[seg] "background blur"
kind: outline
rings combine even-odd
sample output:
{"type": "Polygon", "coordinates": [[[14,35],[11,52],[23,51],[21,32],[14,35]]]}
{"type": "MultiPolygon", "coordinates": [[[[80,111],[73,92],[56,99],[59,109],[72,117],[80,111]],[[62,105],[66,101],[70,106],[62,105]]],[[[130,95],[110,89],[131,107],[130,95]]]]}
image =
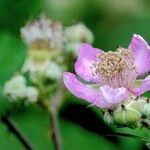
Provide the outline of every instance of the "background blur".
{"type": "MultiPolygon", "coordinates": [[[[0,0],[0,88],[2,88],[4,82],[10,78],[13,74],[15,72],[19,71],[24,61],[26,54],[25,46],[21,39],[19,30],[29,19],[33,19],[43,12],[52,19],[60,21],[65,26],[71,25],[79,22],[83,22],[91,29],[94,34],[95,38],[94,46],[106,50],[114,50],[118,44],[128,48],[133,33],[139,34],[145,38],[145,40],[150,41],[150,0],[31,0],[0,0]]],[[[96,150],[100,149],[107,150],[134,150],[132,149],[138,150],[147,149],[141,141],[125,137],[105,137],[104,135],[108,134],[113,130],[117,132],[122,132],[145,136],[146,134],[146,129],[141,129],[131,130],[126,128],[122,129],[113,129],[105,125],[100,116],[99,111],[95,108],[87,108],[85,103],[68,94],[66,98],[66,103],[62,106],[60,114],[60,128],[63,140],[63,144],[64,150],[96,150]]],[[[26,107],[19,110],[13,110],[12,117],[15,121],[17,125],[35,145],[37,150],[47,150],[52,149],[52,145],[51,141],[48,137],[48,130],[49,122],[47,113],[35,106],[29,106],[31,107],[26,107]]],[[[23,150],[22,146],[12,134],[10,134],[6,127],[2,124],[0,124],[0,150],[10,150],[23,150]]],[[[1,95],[0,104],[0,115],[3,115],[8,109],[12,107],[1,95]]]]}

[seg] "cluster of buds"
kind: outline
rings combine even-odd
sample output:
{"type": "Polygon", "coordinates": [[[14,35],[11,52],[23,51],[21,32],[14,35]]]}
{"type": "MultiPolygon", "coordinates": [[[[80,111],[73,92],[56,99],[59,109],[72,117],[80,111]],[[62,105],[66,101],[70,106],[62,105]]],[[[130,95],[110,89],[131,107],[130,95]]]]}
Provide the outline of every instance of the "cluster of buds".
{"type": "Polygon", "coordinates": [[[44,17],[46,16],[41,16],[40,18],[33,21],[28,22],[22,29],[21,27],[21,35],[27,47],[27,56],[24,64],[22,68],[22,75],[17,75],[5,83],[4,89],[4,93],[8,98],[11,102],[16,102],[20,100],[20,102],[22,101],[26,103],[33,103],[38,102],[36,101],[46,98],[42,96],[47,96],[46,99],[49,99],[52,94],[51,91],[52,92],[57,89],[56,88],[57,84],[61,81],[63,71],[65,67],[62,53],[63,45],[63,39],[62,41],[63,35],[63,29],[61,24],[57,22],[53,22],[51,19],[44,17]],[[29,77],[29,81],[33,86],[26,86],[26,82],[24,74],[25,76],[29,77]]]}
{"type": "Polygon", "coordinates": [[[57,88],[58,84],[61,80],[63,73],[67,65],[64,60],[65,56],[72,53],[74,54],[73,57],[77,55],[77,48],[82,42],[93,43],[93,35],[89,29],[85,25],[81,23],[71,26],[67,27],[63,30],[62,24],[55,22],[48,18],[44,16],[40,16],[38,19],[28,22],[25,26],[21,28],[21,36],[27,47],[27,56],[24,64],[22,68],[22,74],[28,73],[30,81],[36,88],[30,87],[26,87],[25,77],[16,75],[18,76],[13,77],[10,81],[6,82],[4,89],[4,92],[11,101],[16,101],[20,99],[22,100],[27,99],[25,100],[36,102],[38,96],[40,100],[44,97],[45,99],[49,99],[50,97],[57,88]],[[62,53],[66,52],[65,55],[62,53]]]}
{"type": "Polygon", "coordinates": [[[27,23],[27,25],[21,29],[21,32],[23,39],[28,47],[28,55],[22,70],[24,72],[29,72],[32,82],[36,82],[39,80],[43,79],[54,80],[58,80],[61,78],[62,72],[64,68],[62,54],[62,44],[63,40],[62,39],[63,35],[63,31],[62,26],[59,22],[54,22],[48,18],[41,16],[40,18],[32,22],[27,23]]]}
{"type": "Polygon", "coordinates": [[[118,105],[112,109],[109,109],[105,111],[104,117],[104,121],[109,125],[116,125],[118,127],[128,127],[133,128],[140,127],[142,122],[142,118],[150,119],[150,106],[149,99],[144,97],[139,97],[131,96],[131,97],[127,99],[124,103],[118,105]]]}
{"type": "Polygon", "coordinates": [[[81,43],[88,43],[92,44],[94,40],[94,38],[92,32],[82,23],[78,23],[78,24],[67,27],[64,31],[64,35],[65,49],[68,53],[69,52],[73,53],[73,55],[77,56],[77,50],[81,43]]]}
{"type": "Polygon", "coordinates": [[[15,75],[17,76],[12,77],[10,80],[5,83],[4,88],[4,93],[8,98],[10,101],[11,102],[21,102],[19,101],[26,103],[24,104],[33,103],[37,102],[39,93],[38,94],[38,90],[33,86],[28,86],[26,85],[26,81],[24,77],[25,76],[19,75],[15,75]]]}
{"type": "Polygon", "coordinates": [[[63,70],[65,69],[65,66],[63,60],[64,60],[64,56],[62,54],[62,50],[63,48],[66,53],[73,53],[76,57],[77,53],[77,47],[83,42],[92,43],[93,41],[93,35],[89,29],[83,24],[81,23],[71,26],[65,28],[64,33],[62,27],[61,23],[51,21],[51,20],[43,16],[41,18],[32,22],[27,23],[27,25],[21,29],[21,33],[24,40],[28,47],[28,56],[23,67],[22,71],[25,72],[29,72],[30,74],[31,79],[34,83],[38,81],[40,79],[59,80],[61,78],[63,70]]]}

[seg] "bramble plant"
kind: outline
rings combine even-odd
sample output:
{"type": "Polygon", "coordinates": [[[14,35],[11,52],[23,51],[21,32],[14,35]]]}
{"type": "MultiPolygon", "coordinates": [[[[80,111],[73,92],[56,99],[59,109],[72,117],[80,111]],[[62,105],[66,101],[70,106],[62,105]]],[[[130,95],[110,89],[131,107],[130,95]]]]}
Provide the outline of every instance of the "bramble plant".
{"type": "MultiPolygon", "coordinates": [[[[64,96],[66,92],[65,87],[66,86],[72,94],[79,98],[83,99],[90,103],[90,106],[95,106],[103,112],[103,119],[108,125],[118,127],[128,127],[132,129],[139,127],[145,127],[150,130],[150,99],[144,96],[143,93],[150,90],[150,76],[145,77],[145,74],[150,71],[150,48],[147,42],[139,35],[134,35],[128,48],[118,47],[116,51],[111,51],[105,52],[99,49],[91,47],[91,45],[94,39],[92,32],[82,23],[67,27],[63,29],[61,24],[53,21],[45,16],[41,16],[38,20],[30,21],[21,29],[21,35],[27,47],[27,57],[20,73],[13,76],[10,80],[5,83],[3,92],[10,102],[14,104],[22,104],[18,106],[36,104],[48,112],[50,119],[50,130],[52,133],[52,137],[56,150],[61,150],[62,146],[61,137],[59,132],[58,117],[59,109],[64,101],[64,96]],[[75,64],[75,71],[77,75],[69,72],[63,72],[66,70],[73,70],[69,68],[76,58],[77,57],[75,64]]],[[[19,137],[26,148],[33,149],[31,145],[20,135],[19,137]]],[[[3,122],[9,122],[8,118],[3,118],[3,122]]],[[[145,138],[144,140],[149,146],[149,139],[145,138]]]]}

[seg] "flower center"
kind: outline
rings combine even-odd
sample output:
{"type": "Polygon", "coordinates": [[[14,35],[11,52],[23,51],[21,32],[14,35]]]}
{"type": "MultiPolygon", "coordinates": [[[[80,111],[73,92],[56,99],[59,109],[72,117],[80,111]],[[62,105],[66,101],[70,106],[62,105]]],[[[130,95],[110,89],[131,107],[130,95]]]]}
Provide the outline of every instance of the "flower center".
{"type": "Polygon", "coordinates": [[[98,62],[93,64],[94,68],[94,72],[93,72],[96,77],[98,77],[98,81],[100,81],[100,84],[107,85],[108,85],[115,88],[122,87],[130,87],[133,83],[137,76],[136,65],[135,67],[133,55],[129,49],[125,49],[121,47],[119,47],[117,51],[118,52],[110,52],[112,51],[106,52],[101,52],[98,56],[97,54],[98,62]]]}

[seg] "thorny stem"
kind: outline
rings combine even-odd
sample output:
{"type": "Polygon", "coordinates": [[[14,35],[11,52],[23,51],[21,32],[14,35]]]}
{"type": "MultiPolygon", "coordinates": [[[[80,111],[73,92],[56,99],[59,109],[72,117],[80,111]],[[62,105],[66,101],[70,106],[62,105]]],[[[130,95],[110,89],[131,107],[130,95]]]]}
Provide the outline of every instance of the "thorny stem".
{"type": "Polygon", "coordinates": [[[24,134],[23,136],[23,134],[16,126],[13,120],[5,116],[2,116],[0,119],[2,123],[6,125],[10,132],[16,136],[16,137],[22,144],[26,150],[34,150],[33,146],[31,144],[25,136],[24,134]]]}

